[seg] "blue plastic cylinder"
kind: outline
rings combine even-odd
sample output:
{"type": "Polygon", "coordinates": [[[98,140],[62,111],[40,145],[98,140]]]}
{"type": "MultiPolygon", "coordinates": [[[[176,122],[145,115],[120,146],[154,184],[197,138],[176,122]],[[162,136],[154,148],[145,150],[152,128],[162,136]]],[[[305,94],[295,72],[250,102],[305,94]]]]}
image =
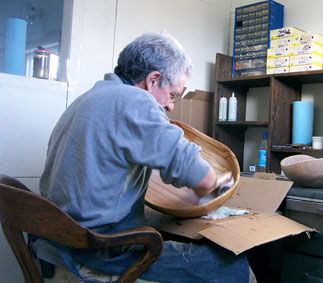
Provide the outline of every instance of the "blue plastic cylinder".
{"type": "Polygon", "coordinates": [[[293,104],[293,108],[292,141],[293,144],[303,144],[310,145],[312,144],[313,124],[313,102],[298,101],[294,101],[293,104]]]}
{"type": "Polygon", "coordinates": [[[22,75],[22,77],[25,73],[25,58],[26,40],[27,26],[27,22],[23,20],[15,18],[9,18],[7,22],[6,37],[5,45],[4,62],[4,72],[9,74],[22,75]]]}

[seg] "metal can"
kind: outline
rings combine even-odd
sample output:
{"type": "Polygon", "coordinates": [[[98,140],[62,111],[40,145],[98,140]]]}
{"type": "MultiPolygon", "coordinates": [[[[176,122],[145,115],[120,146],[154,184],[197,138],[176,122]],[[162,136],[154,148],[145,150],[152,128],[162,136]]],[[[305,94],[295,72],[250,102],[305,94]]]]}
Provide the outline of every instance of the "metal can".
{"type": "Polygon", "coordinates": [[[255,164],[249,164],[249,171],[252,175],[253,174],[256,172],[257,165],[255,164]]]}
{"type": "Polygon", "coordinates": [[[35,52],[33,66],[33,77],[45,79],[49,79],[49,65],[50,53],[47,52],[42,50],[40,52],[40,50],[35,52]]]}

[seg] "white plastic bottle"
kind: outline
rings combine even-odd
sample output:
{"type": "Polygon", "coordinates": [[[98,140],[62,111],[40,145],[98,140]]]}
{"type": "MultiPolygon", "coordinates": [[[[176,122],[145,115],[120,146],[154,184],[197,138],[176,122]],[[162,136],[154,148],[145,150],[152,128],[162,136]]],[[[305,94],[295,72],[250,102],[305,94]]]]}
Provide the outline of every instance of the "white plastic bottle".
{"type": "Polygon", "coordinates": [[[233,91],[232,95],[229,100],[229,108],[228,121],[236,121],[237,119],[237,97],[236,99],[235,95],[233,91]]]}
{"type": "Polygon", "coordinates": [[[267,171],[266,170],[266,166],[267,148],[267,139],[268,135],[266,131],[263,135],[263,138],[261,142],[259,152],[258,171],[263,172],[267,171]]]}
{"type": "Polygon", "coordinates": [[[218,116],[219,121],[227,121],[227,98],[225,97],[221,97],[219,103],[219,118],[218,116]]]}

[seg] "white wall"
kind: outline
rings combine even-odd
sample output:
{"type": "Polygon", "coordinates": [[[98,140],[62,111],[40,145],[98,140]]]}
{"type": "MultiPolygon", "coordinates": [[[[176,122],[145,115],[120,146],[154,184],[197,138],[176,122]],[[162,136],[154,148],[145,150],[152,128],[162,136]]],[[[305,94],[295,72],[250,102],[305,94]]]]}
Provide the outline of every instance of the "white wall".
{"type": "Polygon", "coordinates": [[[163,1],[153,0],[113,0],[109,1],[101,0],[65,0],[65,6],[71,6],[64,16],[63,28],[73,23],[69,31],[63,30],[63,41],[71,37],[71,45],[70,50],[65,50],[66,56],[70,56],[70,67],[68,72],[68,78],[70,89],[70,102],[92,86],[98,80],[103,78],[104,73],[113,71],[119,54],[125,45],[129,43],[136,37],[147,31],[155,31],[166,30],[181,42],[184,48],[192,59],[195,66],[195,76],[187,84],[188,89],[214,90],[214,70],[215,56],[217,52],[227,53],[229,40],[229,1],[223,0],[167,0],[163,1]]]}
{"type": "Polygon", "coordinates": [[[97,80],[103,79],[104,73],[108,72],[112,70],[113,47],[114,41],[114,28],[116,4],[116,0],[64,0],[63,24],[62,39],[62,61],[68,64],[61,66],[62,79],[68,82],[69,88],[69,104],[77,97],[92,87],[97,80]]]}
{"type": "MultiPolygon", "coordinates": [[[[66,83],[39,79],[0,73],[0,131],[2,134],[0,140],[0,173],[16,177],[32,190],[38,192],[39,177],[43,169],[45,162],[49,136],[54,126],[66,107],[66,99],[67,87],[66,83]]],[[[3,235],[2,229],[0,229],[0,271],[1,277],[0,282],[5,282],[16,283],[23,282],[22,274],[11,250],[3,235]]]]}
{"type": "MultiPolygon", "coordinates": [[[[322,15],[323,5],[323,1],[319,0],[309,0],[305,2],[301,0],[279,0],[275,1],[284,5],[284,26],[291,26],[296,27],[310,33],[314,33],[323,34],[323,19],[322,15]]],[[[323,135],[323,124],[319,121],[323,121],[323,99],[322,95],[323,89],[323,84],[314,84],[312,85],[303,85],[302,94],[302,100],[314,102],[314,116],[313,135],[323,135]]],[[[257,163],[257,153],[264,129],[256,128],[249,128],[246,133],[245,153],[244,164],[244,170],[248,170],[248,163],[257,163]]],[[[252,120],[263,120],[263,116],[257,116],[257,113],[262,113],[257,111],[257,105],[263,105],[264,102],[268,106],[268,101],[265,97],[270,94],[268,89],[260,88],[262,89],[250,89],[250,96],[247,101],[247,119],[252,120]],[[256,96],[259,101],[255,103],[256,96]]],[[[232,55],[234,18],[235,8],[238,7],[261,1],[241,0],[231,0],[232,4],[230,13],[231,17],[230,22],[231,23],[230,30],[231,33],[230,40],[229,54],[232,55]]],[[[268,118],[268,112],[266,114],[268,118]]]]}
{"type": "Polygon", "coordinates": [[[200,1],[194,0],[169,0],[161,1],[155,0],[151,1],[141,0],[134,1],[128,0],[119,0],[116,31],[116,39],[114,65],[116,65],[117,55],[127,43],[144,32],[166,30],[179,40],[188,54],[192,58],[195,68],[195,75],[187,84],[187,88],[193,90],[197,89],[213,91],[214,87],[214,70],[215,56],[216,52],[223,52],[227,53],[228,47],[228,22],[229,24],[228,5],[229,1],[219,0],[200,1]]]}

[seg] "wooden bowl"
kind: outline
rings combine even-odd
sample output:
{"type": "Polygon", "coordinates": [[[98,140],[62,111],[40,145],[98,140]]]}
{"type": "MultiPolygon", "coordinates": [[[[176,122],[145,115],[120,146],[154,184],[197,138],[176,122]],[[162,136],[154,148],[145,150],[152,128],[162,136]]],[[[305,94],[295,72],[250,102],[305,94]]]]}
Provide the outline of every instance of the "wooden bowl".
{"type": "Polygon", "coordinates": [[[229,198],[230,198],[236,189],[240,178],[240,168],[237,159],[231,150],[225,145],[215,140],[195,129],[183,123],[176,121],[170,121],[174,124],[183,129],[185,138],[193,142],[202,147],[201,156],[209,162],[214,168],[216,172],[220,174],[231,170],[234,181],[233,185],[221,195],[212,197],[212,194],[211,194],[201,199],[205,201],[202,201],[193,193],[192,189],[185,187],[180,189],[170,185],[164,184],[159,175],[159,171],[154,170],[150,179],[149,186],[145,198],[146,204],[152,208],[162,213],[182,218],[200,217],[219,207],[229,198]]]}
{"type": "Polygon", "coordinates": [[[295,155],[284,158],[281,162],[281,167],[284,173],[290,180],[294,181],[295,185],[305,187],[323,187],[323,158],[318,159],[311,156],[301,154],[299,155],[295,155]]]}

